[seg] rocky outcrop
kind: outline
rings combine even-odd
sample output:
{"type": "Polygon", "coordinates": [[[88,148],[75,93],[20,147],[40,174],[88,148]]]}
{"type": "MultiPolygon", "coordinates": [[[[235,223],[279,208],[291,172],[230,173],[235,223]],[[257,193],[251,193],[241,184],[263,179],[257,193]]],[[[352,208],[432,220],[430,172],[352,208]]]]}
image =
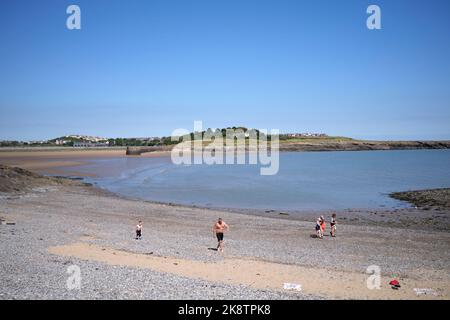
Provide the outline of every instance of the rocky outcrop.
{"type": "Polygon", "coordinates": [[[450,209],[450,188],[444,188],[442,189],[434,189],[414,191],[398,192],[390,194],[391,197],[400,200],[407,201],[411,203],[420,208],[427,209],[435,208],[440,209],[450,209]]]}
{"type": "MultiPolygon", "coordinates": [[[[316,142],[298,142],[280,141],[279,150],[282,151],[358,151],[381,150],[403,150],[426,149],[450,149],[450,141],[365,141],[355,140],[335,142],[323,142],[319,140],[316,142]]],[[[168,151],[172,150],[173,146],[154,146],[150,147],[127,147],[126,155],[138,155],[149,152],[168,151]]]]}
{"type": "Polygon", "coordinates": [[[126,150],[126,155],[140,155],[143,153],[154,152],[169,151],[174,147],[172,146],[152,146],[136,147],[132,147],[128,146],[126,150]]]}
{"type": "Polygon", "coordinates": [[[313,143],[304,143],[300,142],[294,143],[280,143],[280,151],[353,151],[376,150],[403,150],[426,149],[450,149],[450,141],[360,141],[354,140],[356,141],[313,143]]]}
{"type": "Polygon", "coordinates": [[[71,185],[82,185],[81,182],[70,179],[55,177],[46,177],[24,169],[16,167],[11,167],[3,165],[0,165],[0,193],[20,193],[29,191],[34,188],[38,188],[42,186],[71,185]]]}

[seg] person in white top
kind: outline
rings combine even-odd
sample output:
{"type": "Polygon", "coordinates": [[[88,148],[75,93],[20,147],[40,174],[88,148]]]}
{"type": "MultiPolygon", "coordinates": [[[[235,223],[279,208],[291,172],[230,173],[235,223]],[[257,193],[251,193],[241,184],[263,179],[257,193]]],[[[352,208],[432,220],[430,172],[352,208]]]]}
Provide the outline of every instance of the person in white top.
{"type": "Polygon", "coordinates": [[[323,237],[322,224],[323,221],[321,217],[319,217],[316,222],[315,231],[316,229],[316,234],[317,238],[318,238],[322,239],[323,237]]]}
{"type": "Polygon", "coordinates": [[[141,222],[140,220],[136,226],[136,240],[141,239],[142,235],[142,227],[143,229],[142,221],[141,222]]]}

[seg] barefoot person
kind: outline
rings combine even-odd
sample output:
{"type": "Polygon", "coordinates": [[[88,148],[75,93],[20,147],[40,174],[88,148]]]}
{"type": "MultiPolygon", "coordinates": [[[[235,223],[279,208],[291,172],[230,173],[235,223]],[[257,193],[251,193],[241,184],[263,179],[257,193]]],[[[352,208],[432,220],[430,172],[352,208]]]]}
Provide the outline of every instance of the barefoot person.
{"type": "Polygon", "coordinates": [[[331,230],[330,233],[331,237],[335,237],[336,235],[335,236],[336,228],[336,213],[333,213],[331,218],[330,225],[331,230]]]}
{"type": "Polygon", "coordinates": [[[140,240],[142,235],[142,227],[143,229],[142,221],[141,222],[140,220],[136,226],[136,240],[140,240]]]}
{"type": "Polygon", "coordinates": [[[223,252],[223,246],[224,232],[227,230],[229,230],[229,226],[221,219],[223,218],[219,218],[217,222],[214,224],[213,228],[213,232],[217,238],[218,242],[217,250],[220,252],[223,252]]]}
{"type": "Polygon", "coordinates": [[[322,237],[323,239],[323,236],[321,224],[322,222],[320,217],[319,217],[316,222],[315,230],[316,230],[317,237],[321,239],[322,237]]]}
{"type": "Polygon", "coordinates": [[[321,224],[320,222],[322,237],[325,233],[326,225],[324,216],[321,216],[320,218],[321,222],[321,224]]]}

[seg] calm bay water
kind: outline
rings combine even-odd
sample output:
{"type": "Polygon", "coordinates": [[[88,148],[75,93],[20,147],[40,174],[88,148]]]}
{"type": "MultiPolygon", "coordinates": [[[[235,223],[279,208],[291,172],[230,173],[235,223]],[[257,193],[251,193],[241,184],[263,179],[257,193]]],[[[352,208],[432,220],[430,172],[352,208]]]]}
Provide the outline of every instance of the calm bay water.
{"type": "Polygon", "coordinates": [[[273,176],[260,176],[258,165],[205,165],[179,166],[172,164],[169,157],[159,158],[143,158],[138,157],[103,159],[93,160],[90,164],[76,170],[90,173],[98,173],[99,177],[85,179],[100,187],[128,197],[141,199],[192,205],[234,208],[246,208],[292,210],[314,210],[355,208],[404,207],[408,204],[387,197],[389,192],[431,188],[450,187],[450,150],[412,150],[407,151],[313,152],[294,152],[280,153],[280,168],[278,174],[273,176]]]}

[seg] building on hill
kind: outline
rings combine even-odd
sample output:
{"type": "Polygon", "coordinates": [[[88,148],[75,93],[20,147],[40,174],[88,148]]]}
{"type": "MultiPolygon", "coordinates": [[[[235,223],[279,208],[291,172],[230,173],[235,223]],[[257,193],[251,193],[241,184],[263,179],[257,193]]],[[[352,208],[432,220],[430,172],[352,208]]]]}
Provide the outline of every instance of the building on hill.
{"type": "Polygon", "coordinates": [[[73,147],[83,148],[96,147],[107,147],[109,146],[109,142],[98,143],[88,142],[74,142],[73,147]]]}

